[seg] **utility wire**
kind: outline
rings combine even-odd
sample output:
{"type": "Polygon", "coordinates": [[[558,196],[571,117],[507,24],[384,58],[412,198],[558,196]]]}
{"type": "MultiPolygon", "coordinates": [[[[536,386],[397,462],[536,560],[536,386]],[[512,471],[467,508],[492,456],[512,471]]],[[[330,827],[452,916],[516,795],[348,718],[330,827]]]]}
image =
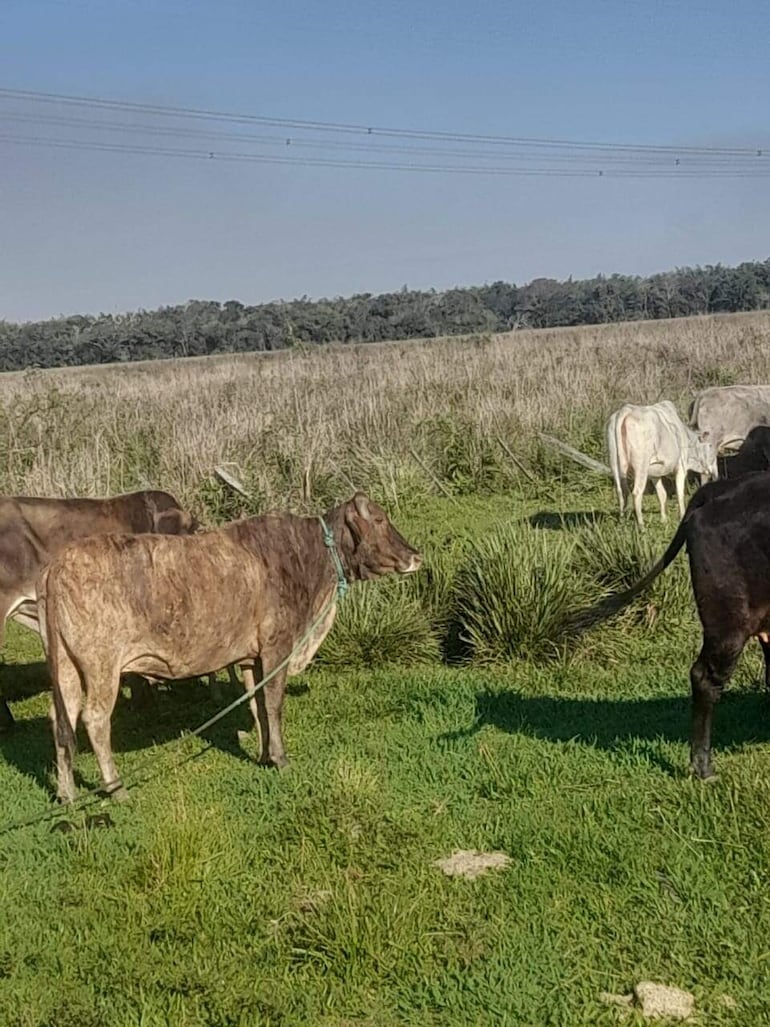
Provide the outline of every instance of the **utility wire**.
{"type": "MultiPolygon", "coordinates": [[[[117,132],[140,135],[219,140],[285,148],[289,147],[374,153],[395,153],[421,156],[467,158],[475,160],[522,161],[546,161],[558,164],[589,162],[596,166],[597,154],[574,152],[539,153],[528,149],[511,152],[503,151],[486,152],[470,149],[456,149],[443,146],[419,146],[373,142],[365,144],[329,139],[319,140],[293,136],[220,131],[188,127],[149,125],[81,118],[11,112],[0,114],[0,121],[40,125],[76,127],[98,132],[117,132]]],[[[613,153],[601,154],[602,164],[666,167],[677,164],[693,167],[734,167],[754,170],[758,162],[770,164],[770,151],[758,155],[726,157],[721,154],[693,154],[677,159],[673,155],[613,153]]]]}
{"type": "Polygon", "coordinates": [[[695,154],[719,154],[727,156],[762,156],[770,147],[766,144],[750,147],[683,146],[600,142],[441,131],[431,131],[348,123],[286,118],[203,109],[181,106],[169,106],[19,89],[0,88],[0,98],[117,111],[139,113],[167,117],[204,119],[248,124],[252,123],[319,132],[375,135],[389,137],[471,143],[489,145],[545,147],[613,152],[695,154]]]}
{"type": "Polygon", "coordinates": [[[714,168],[659,168],[653,169],[609,168],[524,168],[487,166],[400,163],[392,162],[276,156],[224,151],[183,149],[96,142],[87,140],[46,139],[41,137],[0,134],[0,142],[74,150],[83,150],[231,162],[401,171],[417,172],[507,176],[554,177],[660,178],[770,178],[770,166],[753,170],[714,168]]]}

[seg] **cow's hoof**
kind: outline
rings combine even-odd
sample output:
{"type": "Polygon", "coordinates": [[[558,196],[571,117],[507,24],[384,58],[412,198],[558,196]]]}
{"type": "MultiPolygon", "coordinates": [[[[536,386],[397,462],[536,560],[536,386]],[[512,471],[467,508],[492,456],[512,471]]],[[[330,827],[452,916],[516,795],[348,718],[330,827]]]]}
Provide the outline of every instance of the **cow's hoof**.
{"type": "Polygon", "coordinates": [[[87,816],[85,825],[87,829],[102,828],[110,828],[114,826],[114,823],[108,812],[105,812],[87,816]]]}
{"type": "Polygon", "coordinates": [[[51,829],[51,833],[70,833],[74,831],[75,827],[70,821],[62,819],[55,822],[51,829]]]}
{"type": "Polygon", "coordinates": [[[258,765],[265,767],[285,771],[290,768],[290,763],[287,757],[283,756],[278,758],[274,758],[270,757],[266,759],[259,758],[258,765]]]}
{"type": "Polygon", "coordinates": [[[130,801],[130,795],[127,789],[120,783],[106,791],[106,794],[113,800],[120,803],[130,801]]]}
{"type": "Polygon", "coordinates": [[[693,762],[690,766],[690,772],[693,777],[703,782],[712,782],[717,780],[717,776],[714,771],[710,763],[704,764],[697,762],[693,762]]]}

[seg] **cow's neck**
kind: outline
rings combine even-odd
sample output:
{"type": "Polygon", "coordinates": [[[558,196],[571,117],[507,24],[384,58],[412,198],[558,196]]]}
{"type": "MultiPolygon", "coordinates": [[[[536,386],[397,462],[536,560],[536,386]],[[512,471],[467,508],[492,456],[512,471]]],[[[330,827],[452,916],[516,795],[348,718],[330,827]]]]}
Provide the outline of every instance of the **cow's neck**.
{"type": "MultiPolygon", "coordinates": [[[[345,520],[345,506],[335,508],[324,515],[324,519],[331,530],[346,579],[350,583],[361,580],[363,576],[360,561],[357,556],[357,549],[351,532],[345,520]]],[[[327,560],[332,572],[336,574],[331,556],[327,555],[327,560]]]]}

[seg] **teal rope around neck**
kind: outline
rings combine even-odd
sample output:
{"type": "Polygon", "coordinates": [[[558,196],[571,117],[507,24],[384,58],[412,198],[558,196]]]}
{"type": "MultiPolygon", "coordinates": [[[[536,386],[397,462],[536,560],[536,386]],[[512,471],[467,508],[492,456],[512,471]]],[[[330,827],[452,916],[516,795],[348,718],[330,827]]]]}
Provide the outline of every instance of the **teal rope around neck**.
{"type": "Polygon", "coordinates": [[[339,599],[343,599],[349,588],[349,584],[346,578],[340,557],[337,550],[333,534],[331,530],[326,523],[323,517],[319,515],[317,519],[320,523],[322,528],[324,544],[329,550],[338,577],[337,588],[337,594],[339,599]]]}

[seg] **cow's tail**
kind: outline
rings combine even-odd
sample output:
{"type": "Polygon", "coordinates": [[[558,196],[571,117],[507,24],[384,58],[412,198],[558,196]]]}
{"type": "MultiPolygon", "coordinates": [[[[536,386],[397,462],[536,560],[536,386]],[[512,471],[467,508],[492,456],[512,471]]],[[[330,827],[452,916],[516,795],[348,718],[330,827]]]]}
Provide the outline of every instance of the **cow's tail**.
{"type": "Polygon", "coordinates": [[[50,597],[48,589],[49,569],[45,568],[37,585],[38,605],[38,616],[41,635],[45,649],[48,669],[53,695],[53,702],[56,718],[56,744],[73,754],[76,747],[75,725],[71,720],[62,692],[60,682],[63,644],[58,617],[57,602],[55,597],[50,597]]]}
{"type": "MultiPolygon", "coordinates": [[[[646,575],[626,591],[612,595],[595,606],[579,611],[567,618],[564,628],[568,634],[579,634],[591,628],[619,612],[652,584],[655,580],[673,561],[686,541],[689,516],[694,507],[692,503],[687,511],[667,549],[646,575]]],[[[703,505],[697,502],[697,506],[703,505]]]]}
{"type": "Polygon", "coordinates": [[[607,429],[607,441],[610,466],[615,484],[619,494],[623,494],[623,483],[627,475],[628,467],[627,456],[625,452],[622,426],[625,420],[624,412],[618,411],[610,419],[607,429]]]}

